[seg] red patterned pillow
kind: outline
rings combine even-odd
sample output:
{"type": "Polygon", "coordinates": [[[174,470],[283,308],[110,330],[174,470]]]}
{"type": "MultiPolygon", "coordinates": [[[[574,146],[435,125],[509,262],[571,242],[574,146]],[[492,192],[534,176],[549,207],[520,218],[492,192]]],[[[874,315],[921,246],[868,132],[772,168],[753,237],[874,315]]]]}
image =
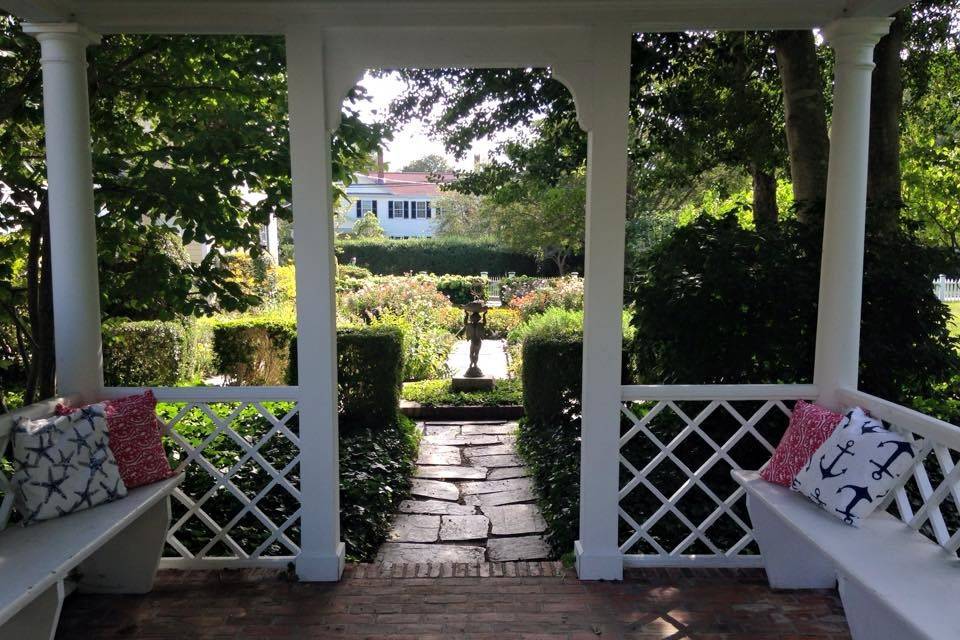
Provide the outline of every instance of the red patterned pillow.
{"type": "Polygon", "coordinates": [[[799,400],[794,407],[788,427],[768,464],[761,473],[761,477],[767,481],[789,487],[796,476],[813,454],[830,436],[844,416],[818,405],[799,400]]]}
{"type": "MultiPolygon", "coordinates": [[[[129,396],[108,402],[106,408],[106,418],[109,435],[109,446],[115,456],[123,482],[129,489],[164,480],[174,475],[166,456],[161,439],[162,426],[156,415],[156,400],[151,390],[147,390],[144,394],[129,396]]],[[[59,404],[56,409],[57,415],[64,415],[76,410],[59,404]]]]}

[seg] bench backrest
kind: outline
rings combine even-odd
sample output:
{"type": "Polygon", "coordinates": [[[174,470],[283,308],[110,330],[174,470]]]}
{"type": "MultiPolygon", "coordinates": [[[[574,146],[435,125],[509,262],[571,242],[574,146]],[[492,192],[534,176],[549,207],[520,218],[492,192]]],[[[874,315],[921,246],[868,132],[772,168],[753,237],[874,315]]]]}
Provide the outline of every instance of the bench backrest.
{"type": "Polygon", "coordinates": [[[53,398],[36,403],[10,413],[0,415],[0,530],[4,529],[7,525],[14,509],[14,492],[9,476],[12,471],[11,442],[12,429],[17,420],[21,418],[34,419],[48,417],[54,414],[57,403],[62,402],[68,405],[70,399],[60,398],[53,398]]]}
{"type": "Polygon", "coordinates": [[[905,484],[887,496],[880,508],[887,509],[893,504],[895,514],[907,525],[937,543],[951,554],[956,555],[960,546],[960,464],[960,427],[945,422],[865,393],[847,389],[840,392],[840,399],[849,406],[860,406],[872,416],[882,420],[894,430],[913,439],[915,448],[919,452],[916,463],[905,484]]]}

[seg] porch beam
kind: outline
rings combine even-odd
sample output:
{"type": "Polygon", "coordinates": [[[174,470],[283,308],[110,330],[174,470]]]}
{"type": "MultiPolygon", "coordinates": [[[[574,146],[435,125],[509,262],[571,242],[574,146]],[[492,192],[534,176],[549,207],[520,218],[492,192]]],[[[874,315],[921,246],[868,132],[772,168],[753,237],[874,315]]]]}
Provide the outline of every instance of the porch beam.
{"type": "Polygon", "coordinates": [[[301,551],[296,563],[297,576],[306,581],[337,581],[344,570],[345,545],[340,541],[335,283],[331,141],[325,113],[325,56],[323,32],[312,24],[292,27],[286,34],[295,255],[296,259],[298,362],[302,508],[301,521],[301,551]]]}
{"type": "Polygon", "coordinates": [[[623,558],[618,547],[619,465],[622,335],[629,96],[630,76],[631,32],[620,29],[597,29],[593,35],[591,114],[588,135],[585,284],[585,302],[583,362],[580,521],[579,539],[576,543],[577,572],[580,579],[622,580],[623,558]]]}
{"type": "Polygon", "coordinates": [[[25,23],[22,30],[38,39],[41,49],[44,124],[47,166],[47,185],[57,381],[59,395],[78,395],[89,402],[97,399],[103,384],[100,314],[86,52],[88,46],[99,43],[99,37],[76,23],[25,23]]]}
{"type": "Polygon", "coordinates": [[[837,390],[845,387],[855,389],[858,381],[859,353],[866,205],[871,83],[874,47],[889,30],[891,18],[845,18],[828,25],[823,31],[824,38],[836,50],[833,110],[819,298],[814,381],[820,391],[820,403],[836,408],[841,405],[837,390]]]}

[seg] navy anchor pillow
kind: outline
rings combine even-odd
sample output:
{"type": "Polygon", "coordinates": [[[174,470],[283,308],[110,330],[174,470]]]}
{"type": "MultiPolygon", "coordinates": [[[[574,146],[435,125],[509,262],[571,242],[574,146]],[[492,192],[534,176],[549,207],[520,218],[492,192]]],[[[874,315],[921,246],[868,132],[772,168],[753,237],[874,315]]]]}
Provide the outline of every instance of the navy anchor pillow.
{"type": "Polygon", "coordinates": [[[804,495],[822,509],[849,525],[857,526],[878,507],[890,491],[899,486],[905,474],[909,472],[915,461],[915,449],[906,438],[885,428],[880,421],[869,417],[861,408],[855,408],[846,414],[833,433],[815,452],[804,468],[796,475],[791,488],[804,495]]]}
{"type": "Polygon", "coordinates": [[[19,420],[13,427],[13,456],[16,469],[11,481],[17,490],[16,503],[25,525],[86,509],[125,496],[127,492],[113,454],[110,450],[103,403],[88,406],[69,415],[38,420],[19,420]]]}

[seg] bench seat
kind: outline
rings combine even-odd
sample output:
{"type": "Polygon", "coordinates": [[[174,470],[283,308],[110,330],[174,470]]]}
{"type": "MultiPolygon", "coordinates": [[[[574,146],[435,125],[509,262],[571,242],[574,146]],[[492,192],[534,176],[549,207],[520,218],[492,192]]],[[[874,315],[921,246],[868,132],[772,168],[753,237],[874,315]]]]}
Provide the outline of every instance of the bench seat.
{"type": "Polygon", "coordinates": [[[746,490],[748,507],[771,585],[780,588],[823,588],[837,583],[854,639],[941,640],[960,639],[960,608],[955,605],[960,590],[960,560],[888,513],[874,513],[856,529],[824,513],[805,498],[786,488],[762,480],[757,472],[733,471],[733,478],[746,490]]]}
{"type": "MultiPolygon", "coordinates": [[[[162,546],[162,537],[156,554],[146,542],[165,535],[169,514],[168,496],[182,480],[182,474],[167,480],[131,490],[125,498],[63,517],[24,527],[13,525],[0,532],[0,637],[23,637],[9,635],[11,627],[19,629],[16,617],[26,612],[21,624],[30,621],[29,609],[34,606],[47,609],[55,607],[57,614],[63,597],[63,579],[78,565],[81,573],[78,590],[101,592],[144,592],[149,590],[162,546]]],[[[46,614],[38,610],[36,619],[45,618],[46,614]]]]}

